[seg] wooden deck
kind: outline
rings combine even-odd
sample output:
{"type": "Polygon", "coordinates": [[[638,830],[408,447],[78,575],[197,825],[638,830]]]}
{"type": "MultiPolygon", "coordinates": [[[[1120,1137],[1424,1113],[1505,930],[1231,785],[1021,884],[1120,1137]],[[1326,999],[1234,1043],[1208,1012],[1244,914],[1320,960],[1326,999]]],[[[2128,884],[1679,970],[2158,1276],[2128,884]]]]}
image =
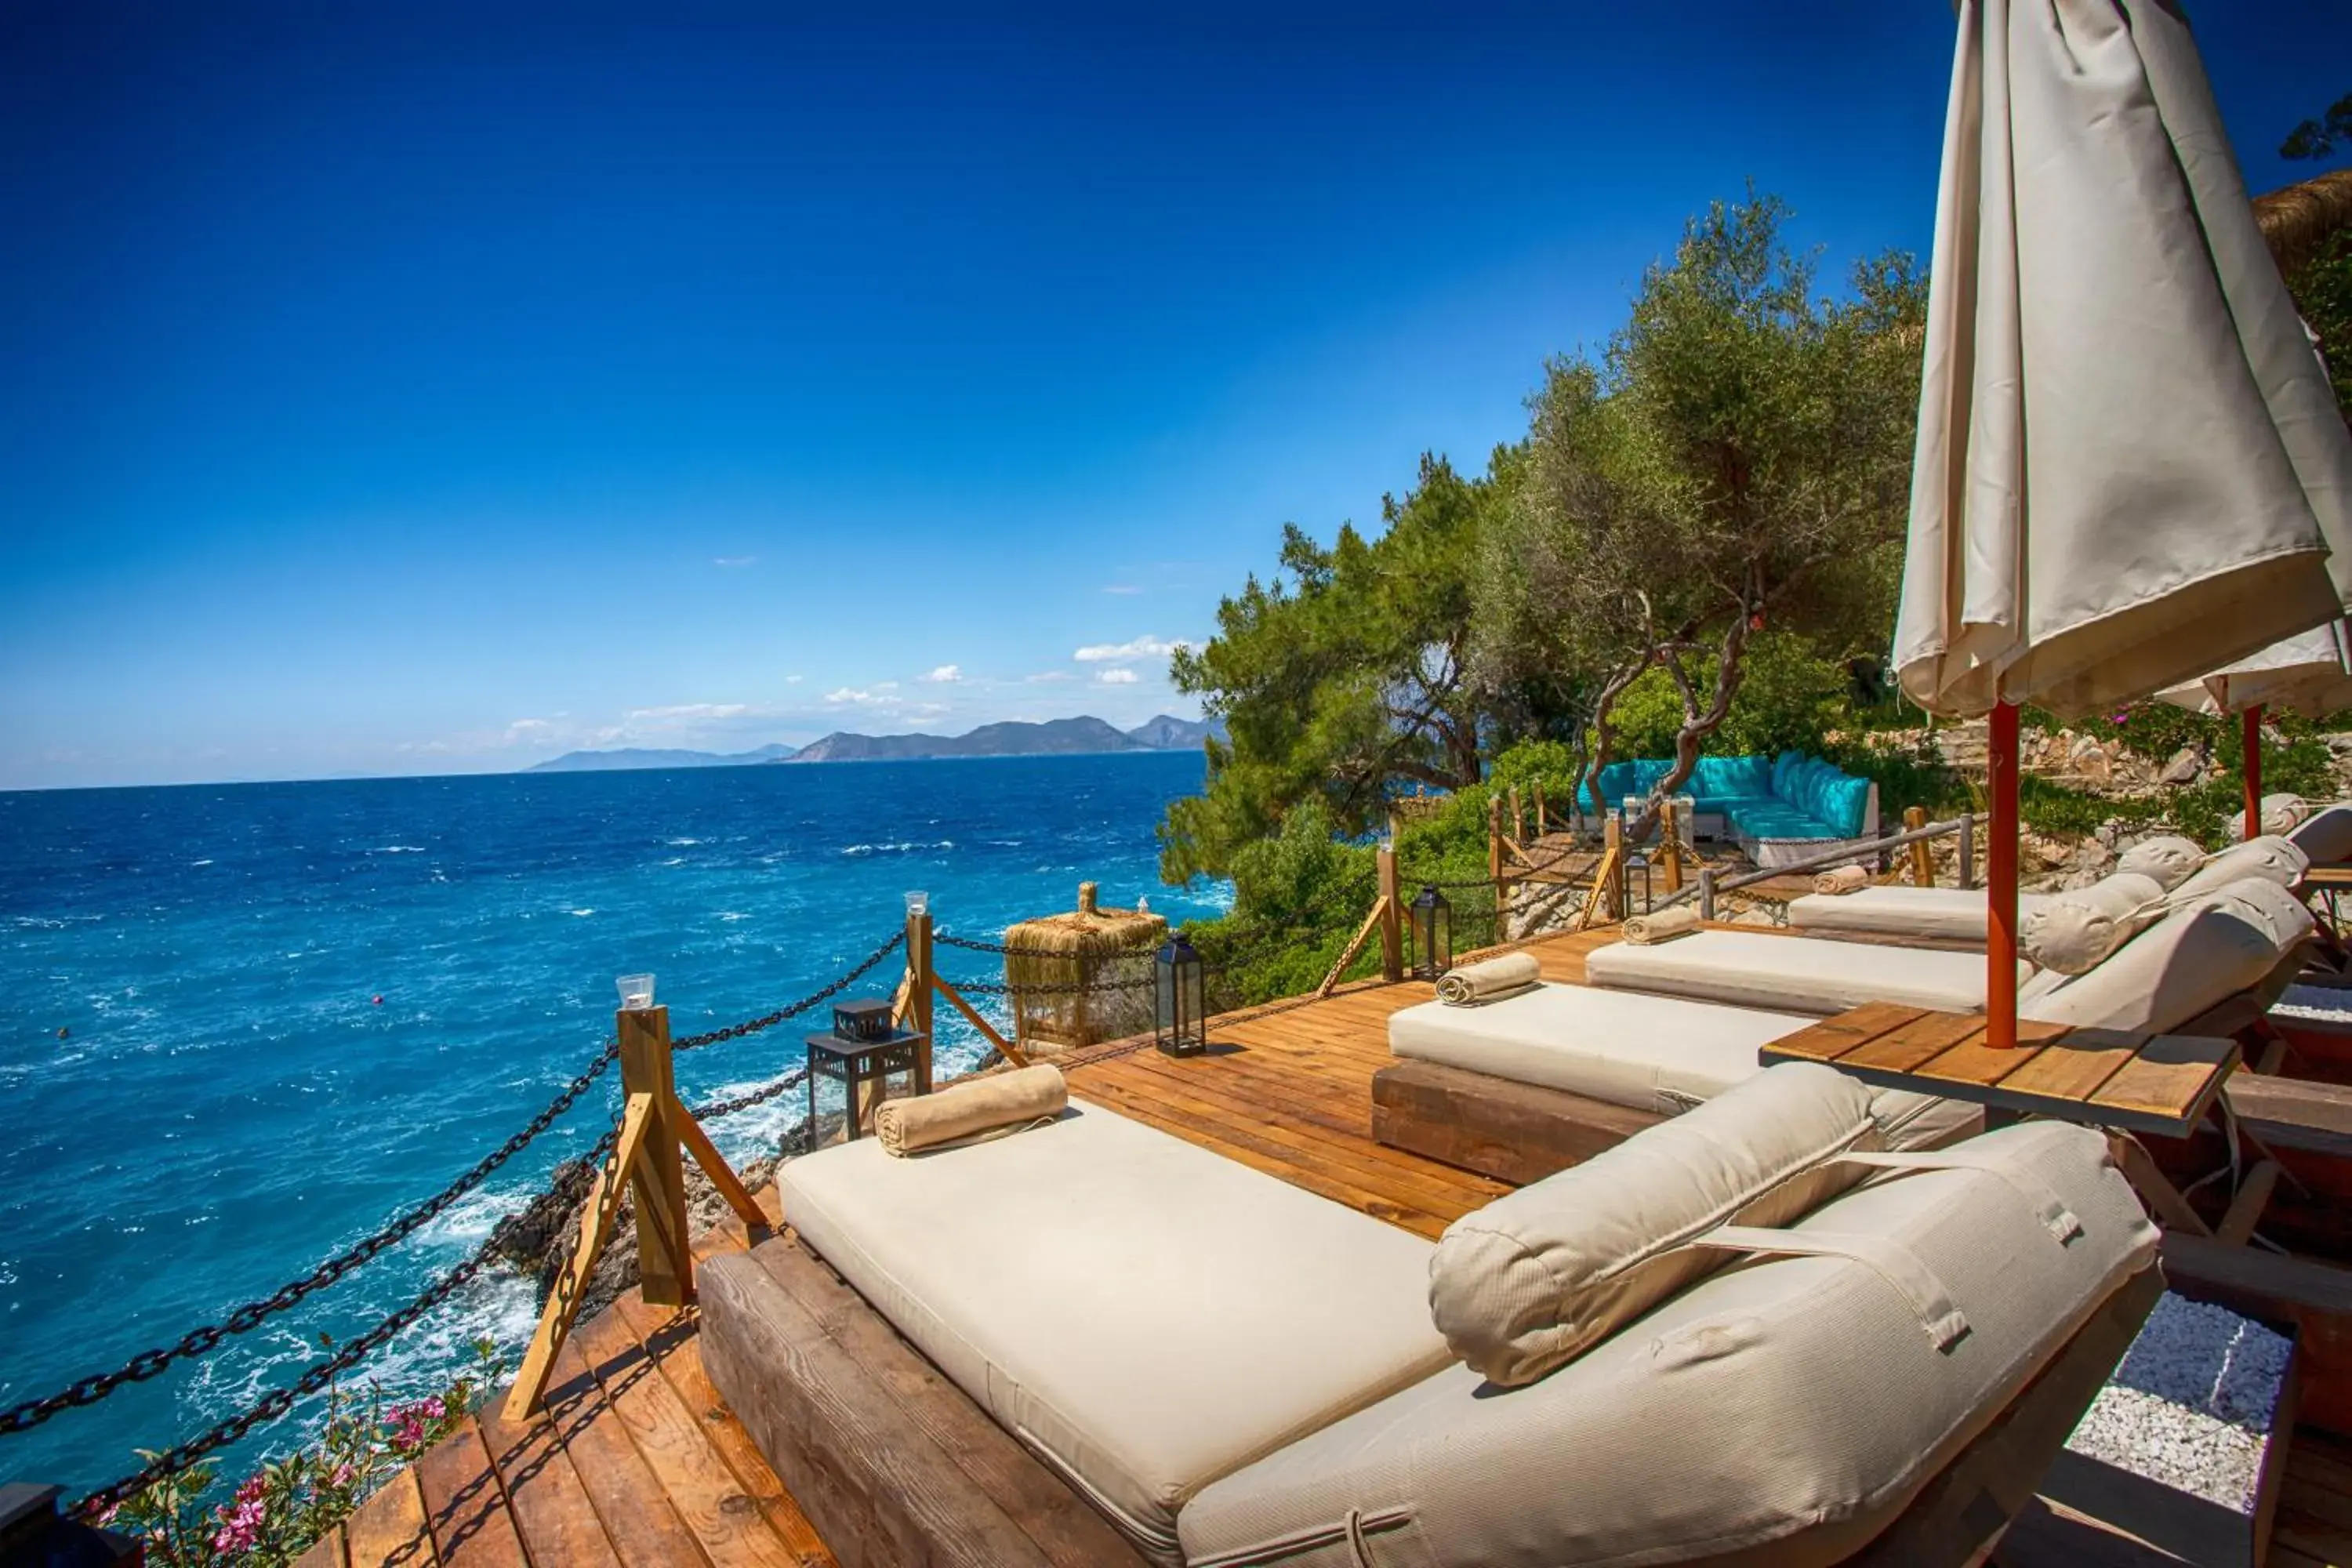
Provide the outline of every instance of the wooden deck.
{"type": "MultiPolygon", "coordinates": [[[[579,1327],[557,1361],[547,1419],[518,1428],[489,1410],[401,1474],[304,1557],[301,1568],[760,1568],[835,1560],[713,1389],[703,1368],[693,1310],[649,1308],[635,1294],[579,1327]]],[[[1503,1184],[1378,1144],[1370,1138],[1370,1077],[1389,1061],[1385,1026],[1391,1014],[1432,995],[1427,984],[1368,984],[1219,1020],[1208,1056],[1179,1061],[1131,1045],[1098,1048],[1063,1059],[1073,1092],[1416,1234],[1429,1236],[1507,1189],[1503,1184]]],[[[2295,1443],[2273,1563],[2290,1568],[2352,1562],[2352,1450],[2325,1437],[2295,1443]]],[[[2048,1561],[2125,1564],[2178,1563],[2103,1528],[2043,1511],[2028,1518],[1998,1560],[2022,1568],[2048,1561]]],[[[1534,942],[1548,979],[1581,984],[1584,954],[1615,937],[1608,930],[1534,942]]],[[[744,1247],[746,1233],[733,1223],[697,1243],[704,1258],[744,1247]]],[[[775,1215],[773,1188],[761,1201],[775,1215]]]]}

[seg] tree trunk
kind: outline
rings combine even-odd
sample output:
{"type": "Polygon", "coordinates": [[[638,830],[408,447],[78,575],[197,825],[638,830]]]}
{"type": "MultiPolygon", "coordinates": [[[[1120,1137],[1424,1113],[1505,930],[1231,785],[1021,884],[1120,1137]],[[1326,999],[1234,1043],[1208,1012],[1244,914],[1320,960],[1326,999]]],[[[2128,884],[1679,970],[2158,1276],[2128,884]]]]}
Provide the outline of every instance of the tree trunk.
{"type": "Polygon", "coordinates": [[[1627,825],[1629,837],[1644,839],[1656,825],[1660,804],[1678,791],[1694,771],[1703,745],[1724,723],[1744,673],[1744,652],[1751,628],[1748,610],[1736,605],[1719,647],[1712,702],[1702,712],[1688,676],[1677,660],[1666,661],[1682,697],[1685,719],[1676,736],[1675,764],[1652,789],[1637,823],[1627,825]]]}

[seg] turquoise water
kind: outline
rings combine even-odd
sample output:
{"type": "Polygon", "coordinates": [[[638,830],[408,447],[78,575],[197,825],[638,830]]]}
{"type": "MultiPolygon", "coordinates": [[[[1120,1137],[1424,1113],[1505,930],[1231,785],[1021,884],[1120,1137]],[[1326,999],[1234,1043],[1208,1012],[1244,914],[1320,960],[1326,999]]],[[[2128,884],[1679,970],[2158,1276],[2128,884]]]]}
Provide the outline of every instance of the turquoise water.
{"type": "MultiPolygon", "coordinates": [[[[51,1390],[268,1293],[436,1190],[529,1120],[594,1053],[610,1029],[615,974],[650,969],[680,1036],[769,1011],[823,985],[903,924],[903,890],[929,889],[940,931],[993,938],[1012,921],[1069,908],[1080,879],[1180,919],[1222,909],[1223,889],[1159,886],[1153,828],[1167,802],[1202,785],[1197,753],[0,794],[0,933],[7,987],[0,1016],[0,1406],[51,1390]]],[[[404,1246],[211,1355],[0,1443],[0,1477],[97,1486],[137,1467],[131,1449],[179,1441],[299,1373],[322,1331],[343,1338],[371,1325],[468,1253],[562,1159],[610,1125],[617,1089],[607,1081],[550,1133],[404,1246]]],[[[366,1370],[395,1392],[436,1384],[481,1333],[519,1348],[532,1323],[531,1288],[499,1273],[400,1336],[366,1370]]],[[[799,1062],[798,1022],[680,1058],[679,1079],[688,1100],[753,1088],[799,1062]]],[[[713,1126],[730,1159],[770,1152],[803,1104],[796,1093],[713,1126]]],[[[943,1018],[938,1061],[949,1072],[980,1056],[977,1033],[943,1018]]],[[[300,1436],[300,1410],[236,1451],[237,1463],[300,1436]]],[[[939,966],[949,978],[997,975],[990,958],[942,948],[939,966]]],[[[887,994],[896,974],[888,963],[852,994],[887,994]]]]}

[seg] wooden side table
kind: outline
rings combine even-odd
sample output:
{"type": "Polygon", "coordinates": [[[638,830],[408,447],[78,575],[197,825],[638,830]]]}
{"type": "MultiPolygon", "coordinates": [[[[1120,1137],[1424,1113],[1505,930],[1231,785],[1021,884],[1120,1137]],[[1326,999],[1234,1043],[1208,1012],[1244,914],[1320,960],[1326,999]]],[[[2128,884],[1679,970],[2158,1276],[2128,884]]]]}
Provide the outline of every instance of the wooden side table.
{"type": "Polygon", "coordinates": [[[816,1087],[820,1078],[844,1086],[847,1140],[855,1140],[863,1134],[860,1103],[861,1089],[873,1087],[877,1105],[892,1076],[911,1076],[915,1095],[930,1093],[931,1040],[928,1033],[896,1030],[882,1039],[865,1041],[846,1039],[829,1033],[805,1037],[808,1122],[813,1138],[816,1114],[816,1087]]]}

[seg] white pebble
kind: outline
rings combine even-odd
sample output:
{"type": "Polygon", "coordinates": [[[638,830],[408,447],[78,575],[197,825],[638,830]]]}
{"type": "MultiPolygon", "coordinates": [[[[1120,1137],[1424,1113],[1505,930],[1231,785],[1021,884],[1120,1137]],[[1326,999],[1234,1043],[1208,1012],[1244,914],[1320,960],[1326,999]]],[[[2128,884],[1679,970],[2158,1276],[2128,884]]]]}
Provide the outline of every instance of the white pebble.
{"type": "Polygon", "coordinates": [[[2250,1515],[2275,1408],[2284,1380],[2290,1342],[2252,1321],[2219,1307],[2190,1301],[2168,1292],[2163,1296],[2119,1366],[2069,1439],[2070,1449],[2250,1515]]]}

